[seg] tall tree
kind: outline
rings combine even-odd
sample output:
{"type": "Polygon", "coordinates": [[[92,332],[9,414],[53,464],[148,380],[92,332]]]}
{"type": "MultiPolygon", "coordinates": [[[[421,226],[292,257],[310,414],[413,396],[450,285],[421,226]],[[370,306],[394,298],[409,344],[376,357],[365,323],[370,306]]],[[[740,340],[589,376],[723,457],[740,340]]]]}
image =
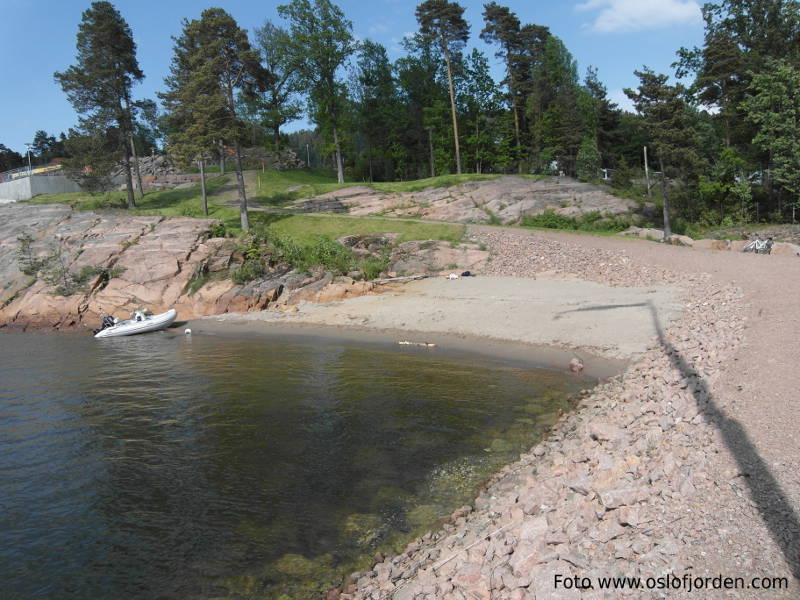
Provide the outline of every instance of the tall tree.
{"type": "Polygon", "coordinates": [[[390,62],[385,48],[381,45],[366,39],[360,45],[352,82],[353,95],[356,105],[355,110],[357,114],[356,127],[363,137],[366,147],[367,174],[369,181],[380,180],[391,180],[394,175],[390,157],[390,149],[395,137],[394,125],[398,115],[397,91],[390,62]]]}
{"type": "Polygon", "coordinates": [[[520,78],[525,75],[516,67],[515,58],[521,55],[521,24],[518,18],[506,7],[500,6],[495,1],[484,5],[483,14],[485,25],[479,36],[486,42],[499,44],[500,49],[495,56],[503,59],[506,69],[506,76],[502,82],[508,87],[509,92],[508,96],[513,116],[518,166],[518,172],[522,173],[524,169],[524,162],[522,158],[522,147],[521,132],[525,127],[523,122],[524,116],[522,92],[520,78]]]}
{"type": "Polygon", "coordinates": [[[800,70],[788,62],[784,61],[770,61],[766,72],[755,74],[750,86],[751,97],[741,105],[749,120],[758,128],[753,142],[771,155],[772,176],[792,197],[792,222],[796,222],[796,212],[800,204],[800,70]]]}
{"type": "Polygon", "coordinates": [[[113,149],[115,155],[123,160],[128,207],[135,207],[130,161],[129,136],[132,130],[131,91],[133,84],[144,78],[136,57],[136,46],[129,26],[109,1],[95,1],[83,14],[77,37],[77,49],[76,64],[71,66],[65,71],[54,74],[80,118],[81,128],[89,135],[103,134],[109,137],[109,147],[113,149]]]}
{"type": "Polygon", "coordinates": [[[278,6],[278,13],[289,21],[289,33],[288,48],[291,54],[290,64],[296,69],[310,96],[309,109],[311,119],[332,137],[339,183],[344,183],[344,171],[342,153],[342,122],[344,118],[345,87],[338,77],[338,72],[355,50],[356,46],[352,34],[352,23],[346,19],[341,9],[327,0],[294,0],[289,4],[278,6]]]}
{"type": "Polygon", "coordinates": [[[169,129],[168,140],[185,159],[193,155],[204,157],[219,139],[234,147],[241,227],[246,231],[250,228],[241,159],[240,139],[244,134],[245,127],[237,115],[236,94],[239,90],[263,89],[269,77],[259,62],[258,53],[251,48],[246,33],[227,12],[219,8],[211,8],[203,11],[199,20],[184,20],[182,36],[176,38],[170,74],[165,80],[167,91],[160,95],[168,112],[166,120],[169,129]]]}
{"type": "Polygon", "coordinates": [[[469,25],[463,17],[464,8],[457,3],[444,0],[427,0],[417,7],[416,16],[423,37],[435,42],[443,55],[447,69],[448,84],[450,99],[455,151],[456,169],[458,174],[462,173],[459,141],[459,135],[455,95],[453,81],[454,62],[460,60],[461,52],[469,37],[469,25]]]}
{"type": "Polygon", "coordinates": [[[644,66],[643,71],[634,71],[641,82],[636,90],[624,88],[624,93],[633,101],[636,109],[642,117],[653,148],[658,158],[661,175],[661,184],[663,204],[664,236],[666,240],[671,236],[670,205],[667,182],[667,169],[670,168],[687,178],[698,172],[697,166],[701,161],[698,151],[697,131],[690,117],[690,110],[684,101],[685,89],[679,84],[673,86],[667,84],[668,76],[656,73],[644,66]]]}
{"type": "Polygon", "coordinates": [[[396,61],[394,67],[401,107],[397,130],[398,142],[393,145],[392,152],[400,178],[407,179],[433,176],[438,172],[448,172],[452,163],[452,155],[444,149],[451,146],[452,131],[450,127],[448,90],[442,62],[430,42],[416,34],[403,40],[403,44],[408,54],[396,61]]]}
{"type": "Polygon", "coordinates": [[[464,74],[459,87],[459,102],[466,126],[465,155],[471,156],[476,174],[488,171],[493,164],[506,165],[511,157],[497,153],[502,144],[497,143],[498,134],[502,132],[501,116],[504,111],[504,100],[490,74],[489,61],[483,53],[474,48],[466,58],[464,65],[464,74]]]}
{"type": "Polygon", "coordinates": [[[263,125],[272,132],[274,146],[277,150],[281,146],[280,131],[282,126],[301,117],[302,107],[297,98],[301,85],[297,63],[291,59],[289,32],[282,28],[266,20],[263,26],[254,30],[255,44],[261,55],[261,60],[266,69],[274,75],[272,80],[258,100],[263,125]]]}

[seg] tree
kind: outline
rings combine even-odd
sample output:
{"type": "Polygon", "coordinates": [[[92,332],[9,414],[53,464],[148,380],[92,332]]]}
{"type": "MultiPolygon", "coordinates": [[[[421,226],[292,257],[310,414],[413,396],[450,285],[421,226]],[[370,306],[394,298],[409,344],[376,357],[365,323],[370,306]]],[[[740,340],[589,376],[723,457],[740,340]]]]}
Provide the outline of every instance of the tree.
{"type": "Polygon", "coordinates": [[[685,178],[690,178],[698,172],[698,166],[701,161],[698,151],[699,144],[696,131],[684,99],[685,89],[680,85],[667,85],[668,76],[656,73],[644,66],[643,71],[634,71],[641,81],[637,90],[624,89],[624,93],[633,101],[637,110],[642,117],[653,148],[658,157],[661,174],[661,183],[663,204],[664,238],[668,240],[671,235],[670,204],[667,189],[667,167],[674,169],[685,178]]]}
{"type": "MultiPolygon", "coordinates": [[[[620,151],[619,147],[622,141],[620,133],[620,126],[621,112],[616,105],[608,100],[606,88],[600,81],[595,68],[589,67],[585,76],[583,88],[591,100],[589,108],[593,113],[591,118],[599,152],[604,166],[609,167],[616,165],[620,151]]],[[[587,124],[587,133],[591,131],[587,124]]]]}
{"type": "Polygon", "coordinates": [[[601,156],[597,146],[596,140],[592,137],[587,137],[582,140],[581,145],[576,158],[576,173],[578,178],[584,180],[589,180],[596,179],[601,165],[601,156]]]}
{"type": "Polygon", "coordinates": [[[174,53],[169,76],[165,80],[167,91],[160,95],[168,112],[165,122],[168,130],[167,138],[171,148],[186,161],[198,158],[203,159],[215,146],[219,139],[234,147],[241,227],[245,231],[250,230],[241,159],[240,141],[245,129],[237,114],[236,92],[263,89],[270,77],[260,64],[258,53],[251,49],[246,33],[226,11],[217,8],[203,10],[200,20],[183,21],[183,34],[175,40],[174,53]]]}
{"type": "Polygon", "coordinates": [[[506,76],[503,82],[507,85],[509,92],[509,99],[514,120],[514,131],[518,163],[518,172],[523,173],[521,131],[524,127],[523,121],[524,113],[522,106],[520,78],[525,75],[515,68],[515,57],[519,57],[521,52],[520,20],[507,8],[492,2],[484,5],[483,17],[486,23],[479,37],[488,43],[498,43],[501,49],[495,55],[504,60],[506,68],[506,76]]]}
{"type": "Polygon", "coordinates": [[[24,165],[24,159],[22,155],[10,149],[3,144],[0,144],[0,172],[11,170],[20,167],[24,165]]]}
{"type": "Polygon", "coordinates": [[[752,142],[771,155],[771,165],[772,177],[784,187],[794,198],[792,205],[792,221],[796,223],[796,211],[800,204],[800,70],[785,60],[768,61],[768,71],[754,75],[749,90],[752,95],[741,105],[747,117],[758,129],[752,142]]]}
{"type": "Polygon", "coordinates": [[[398,110],[397,92],[391,66],[385,48],[381,45],[366,39],[360,45],[353,76],[352,88],[355,105],[357,128],[366,145],[367,174],[369,181],[374,181],[378,172],[378,180],[391,180],[394,174],[391,162],[391,148],[395,135],[393,124],[397,118],[398,110]],[[375,169],[379,165],[381,170],[375,169]]]}
{"type": "Polygon", "coordinates": [[[77,37],[77,49],[76,64],[71,66],[66,71],[54,73],[54,77],[61,86],[75,110],[80,115],[80,125],[87,136],[106,135],[109,139],[108,147],[116,158],[122,157],[126,182],[128,208],[135,207],[128,142],[132,127],[131,89],[134,83],[141,81],[144,77],[136,58],[136,46],[129,26],[109,1],[95,1],[83,14],[77,37]]]}
{"type": "Polygon", "coordinates": [[[263,26],[254,30],[254,35],[257,47],[261,55],[261,60],[266,70],[274,75],[263,96],[259,98],[259,108],[263,125],[273,133],[273,145],[277,150],[280,146],[280,127],[301,117],[302,107],[296,96],[302,90],[297,63],[291,59],[289,33],[284,29],[266,20],[263,26]]]}
{"type": "Polygon", "coordinates": [[[502,132],[502,118],[504,100],[490,74],[489,63],[485,55],[477,49],[473,49],[471,53],[466,57],[463,74],[459,88],[459,102],[466,126],[465,151],[466,156],[472,155],[475,173],[481,173],[489,169],[494,164],[508,164],[510,157],[498,154],[498,150],[502,145],[497,143],[498,133],[502,132]]]}
{"type": "Polygon", "coordinates": [[[461,165],[458,124],[456,110],[456,103],[453,80],[454,61],[459,61],[462,48],[469,38],[469,25],[463,17],[464,8],[455,2],[449,2],[445,0],[427,0],[417,7],[416,16],[423,37],[435,42],[444,58],[447,69],[448,86],[449,90],[455,151],[456,170],[459,175],[462,171],[461,165]]]}
{"type": "Polygon", "coordinates": [[[400,178],[407,179],[434,176],[438,172],[448,172],[453,156],[444,149],[451,146],[452,135],[448,93],[443,65],[431,43],[418,34],[405,38],[403,44],[408,54],[396,61],[394,66],[400,106],[400,117],[395,128],[397,140],[392,147],[392,155],[400,178]]]}
{"type": "Polygon", "coordinates": [[[582,139],[587,133],[583,114],[579,108],[578,101],[581,90],[578,83],[577,64],[560,39],[549,34],[544,42],[539,59],[535,65],[530,86],[531,90],[528,100],[528,111],[531,134],[531,148],[538,161],[540,168],[547,168],[551,161],[558,160],[559,168],[569,173],[574,173],[574,161],[582,139]]]}
{"type": "Polygon", "coordinates": [[[337,179],[339,183],[344,183],[344,173],[341,143],[341,126],[344,115],[345,87],[337,78],[337,72],[356,49],[352,34],[352,23],[346,19],[341,9],[326,0],[293,0],[290,4],[278,6],[278,13],[290,22],[288,48],[290,55],[289,65],[299,73],[300,80],[309,91],[309,117],[332,138],[337,169],[337,179]]]}

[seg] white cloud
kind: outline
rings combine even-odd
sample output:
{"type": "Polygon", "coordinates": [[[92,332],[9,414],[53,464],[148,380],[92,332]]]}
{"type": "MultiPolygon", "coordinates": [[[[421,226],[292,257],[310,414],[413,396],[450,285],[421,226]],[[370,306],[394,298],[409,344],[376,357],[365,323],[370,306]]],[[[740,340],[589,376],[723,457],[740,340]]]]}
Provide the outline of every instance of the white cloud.
{"type": "Polygon", "coordinates": [[[585,25],[592,30],[601,33],[633,32],[637,31],[657,29],[673,26],[695,24],[701,22],[701,8],[695,0],[586,0],[576,5],[576,10],[582,12],[598,12],[591,23],[585,25]]]}

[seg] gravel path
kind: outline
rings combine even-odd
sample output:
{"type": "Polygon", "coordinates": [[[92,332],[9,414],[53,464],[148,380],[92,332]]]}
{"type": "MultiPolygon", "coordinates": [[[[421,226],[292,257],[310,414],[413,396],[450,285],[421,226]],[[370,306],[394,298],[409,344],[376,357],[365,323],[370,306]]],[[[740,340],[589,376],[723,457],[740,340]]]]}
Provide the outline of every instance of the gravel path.
{"type": "Polygon", "coordinates": [[[606,284],[624,286],[680,285],[684,291],[684,317],[664,330],[656,309],[652,318],[660,332],[647,353],[621,376],[601,385],[555,427],[550,437],[494,478],[471,507],[460,508],[443,527],[411,543],[403,554],[377,562],[372,570],[349,578],[329,598],[517,599],[650,597],[689,598],[800,598],[800,451],[795,430],[800,420],[800,327],[800,260],[793,257],[749,255],[666,246],[643,241],[474,226],[469,233],[494,251],[487,275],[526,277],[572,275],[606,284]],[[600,590],[599,577],[620,575],[667,578],[668,590],[600,590]],[[579,590],[562,582],[576,576],[595,587],[579,590]],[[777,588],[769,591],[753,589],[753,578],[777,588]],[[687,581],[706,583],[706,590],[689,592],[687,581]],[[741,585],[745,588],[718,590],[715,585],[741,585]],[[766,579],[785,578],[787,584],[766,579]]]}

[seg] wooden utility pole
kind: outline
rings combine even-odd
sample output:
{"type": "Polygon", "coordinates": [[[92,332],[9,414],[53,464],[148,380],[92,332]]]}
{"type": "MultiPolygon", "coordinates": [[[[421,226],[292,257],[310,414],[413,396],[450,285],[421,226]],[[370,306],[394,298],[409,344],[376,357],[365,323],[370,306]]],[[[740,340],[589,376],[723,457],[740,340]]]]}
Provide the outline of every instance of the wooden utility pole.
{"type": "Polygon", "coordinates": [[[659,152],[659,164],[661,171],[661,178],[662,196],[663,208],[664,234],[663,241],[668,242],[672,236],[670,220],[670,214],[668,197],[666,177],[663,160],[659,152]]]}
{"type": "Polygon", "coordinates": [[[432,129],[428,128],[429,153],[430,155],[430,177],[435,177],[435,166],[433,145],[432,138],[432,129]]]}
{"type": "Polygon", "coordinates": [[[201,178],[201,193],[203,205],[204,213],[205,217],[209,215],[205,181],[205,173],[204,169],[205,157],[201,155],[198,159],[199,166],[201,178]]]}
{"type": "Polygon", "coordinates": [[[130,146],[131,146],[134,168],[137,180],[139,192],[139,198],[142,199],[144,195],[143,191],[143,187],[139,164],[138,157],[135,144],[134,137],[132,133],[130,133],[130,146]]]}

